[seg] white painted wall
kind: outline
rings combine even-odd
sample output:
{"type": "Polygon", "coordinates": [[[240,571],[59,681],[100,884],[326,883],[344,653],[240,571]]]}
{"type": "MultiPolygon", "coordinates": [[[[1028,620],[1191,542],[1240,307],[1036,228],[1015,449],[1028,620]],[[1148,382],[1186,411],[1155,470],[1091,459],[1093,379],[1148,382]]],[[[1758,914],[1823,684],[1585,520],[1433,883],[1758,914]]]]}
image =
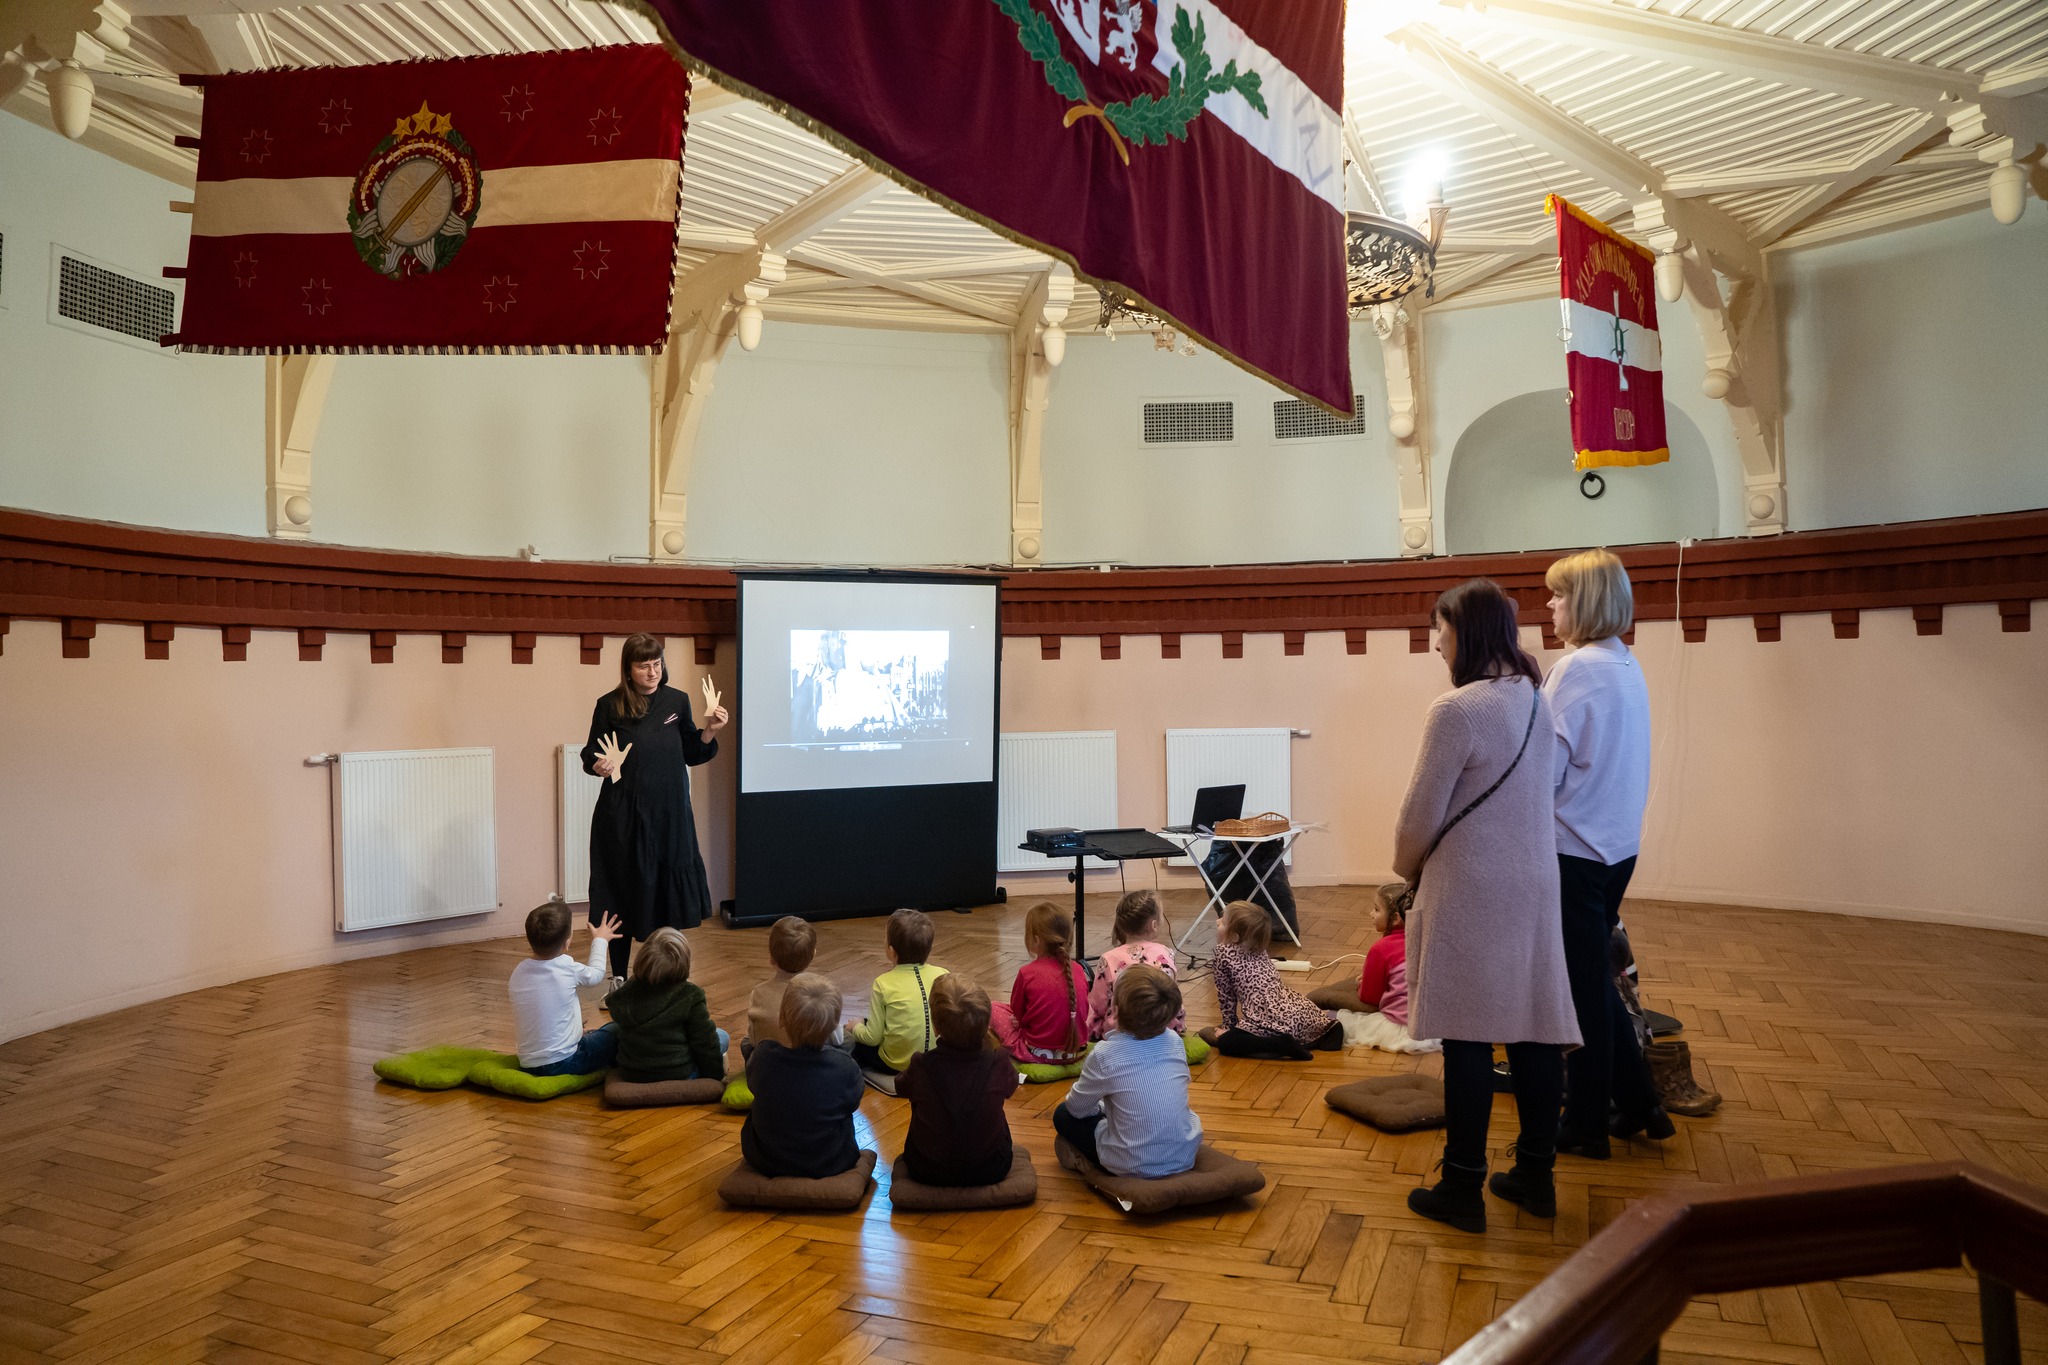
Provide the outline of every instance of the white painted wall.
{"type": "Polygon", "coordinates": [[[689,481],[688,555],[694,559],[764,562],[877,564],[990,563],[1008,558],[1007,342],[996,335],[893,332],[770,322],[754,353],[731,345],[719,367],[689,481]]]}
{"type": "Polygon", "coordinates": [[[2018,225],[1999,226],[1986,210],[1856,242],[1815,248],[1774,259],[1786,337],[1788,482],[1787,509],[1794,530],[2048,507],[2048,213],[2048,207],[2034,202],[2018,225]]]}
{"type": "Polygon", "coordinates": [[[1365,433],[1330,439],[1275,441],[1271,405],[1289,395],[1206,351],[1192,357],[1158,350],[1146,335],[1127,333],[1113,341],[1092,333],[1074,333],[1051,388],[1044,440],[1045,558],[1048,563],[1202,564],[1386,557],[1398,555],[1398,506],[1392,445],[1385,428],[1385,389],[1377,342],[1363,326],[1353,328],[1353,386],[1364,398],[1365,433]],[[1232,444],[1144,444],[1141,409],[1147,400],[1234,399],[1236,439],[1232,444]]]}
{"type": "Polygon", "coordinates": [[[189,218],[168,211],[169,200],[190,198],[188,190],[73,144],[14,115],[0,114],[0,230],[5,232],[0,284],[0,505],[184,529],[261,535],[264,531],[262,360],[248,357],[185,356],[52,325],[52,242],[141,279],[162,284],[161,267],[185,262],[189,218]]]}

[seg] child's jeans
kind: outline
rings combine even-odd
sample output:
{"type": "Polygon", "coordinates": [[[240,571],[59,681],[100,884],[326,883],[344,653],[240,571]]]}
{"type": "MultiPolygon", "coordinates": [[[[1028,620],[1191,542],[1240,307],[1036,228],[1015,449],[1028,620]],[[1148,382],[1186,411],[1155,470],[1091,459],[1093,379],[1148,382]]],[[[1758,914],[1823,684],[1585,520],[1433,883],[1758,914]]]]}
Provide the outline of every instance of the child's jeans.
{"type": "MultiPolygon", "coordinates": [[[[669,1073],[644,1073],[632,1071],[622,1067],[619,1070],[619,1078],[629,1083],[656,1083],[670,1081],[704,1079],[693,1064],[681,1074],[669,1073]]],[[[716,1028],[717,1047],[721,1060],[726,1056],[730,1043],[730,1035],[726,1029],[716,1028]]]]}
{"type": "Polygon", "coordinates": [[[571,1055],[556,1062],[536,1067],[522,1067],[528,1074],[539,1077],[567,1075],[582,1075],[605,1070],[611,1066],[617,1051],[616,1023],[607,1023],[597,1029],[586,1032],[571,1055]]]}
{"type": "Polygon", "coordinates": [[[1055,1107],[1052,1114],[1053,1123],[1058,1136],[1065,1139],[1078,1153],[1097,1166],[1101,1165],[1095,1136],[1097,1128],[1103,1120],[1103,1113],[1082,1117],[1072,1114],[1063,1101],[1055,1107]]]}

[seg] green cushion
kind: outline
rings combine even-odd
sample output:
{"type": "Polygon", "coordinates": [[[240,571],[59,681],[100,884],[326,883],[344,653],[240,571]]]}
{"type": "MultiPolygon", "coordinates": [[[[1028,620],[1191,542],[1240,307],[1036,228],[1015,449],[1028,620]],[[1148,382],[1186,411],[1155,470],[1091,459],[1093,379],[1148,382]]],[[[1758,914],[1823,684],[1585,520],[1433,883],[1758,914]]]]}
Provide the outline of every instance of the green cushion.
{"type": "Polygon", "coordinates": [[[1190,1033],[1183,1037],[1186,1059],[1191,1066],[1202,1064],[1211,1056],[1213,1050],[1210,1045],[1196,1034],[1190,1033]]]}
{"type": "Polygon", "coordinates": [[[746,1110],[751,1108],[754,1098],[745,1075],[741,1074],[731,1079],[726,1085],[721,1101],[724,1106],[737,1110],[746,1110]]]}
{"type": "Polygon", "coordinates": [[[605,1073],[537,1077],[520,1069],[516,1055],[465,1047],[434,1047],[379,1060],[372,1067],[377,1075],[388,1082],[425,1090],[446,1090],[466,1082],[519,1098],[543,1100],[601,1085],[605,1073]]]}
{"type": "Polygon", "coordinates": [[[1015,1068],[1019,1075],[1028,1083],[1041,1084],[1077,1078],[1081,1074],[1083,1063],[1078,1061],[1064,1066],[1045,1063],[1019,1063],[1015,1068]]]}

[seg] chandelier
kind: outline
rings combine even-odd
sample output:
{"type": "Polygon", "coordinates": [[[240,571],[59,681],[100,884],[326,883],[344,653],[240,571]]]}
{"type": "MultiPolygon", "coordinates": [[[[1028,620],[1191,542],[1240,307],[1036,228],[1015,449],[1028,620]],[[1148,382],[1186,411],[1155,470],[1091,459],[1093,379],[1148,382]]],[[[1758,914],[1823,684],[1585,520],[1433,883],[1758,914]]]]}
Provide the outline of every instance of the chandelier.
{"type": "Polygon", "coordinates": [[[1116,338],[1118,325],[1153,334],[1155,349],[1193,357],[1197,352],[1193,341],[1180,336],[1174,325],[1158,314],[1147,309],[1128,293],[1097,284],[1099,311],[1095,327],[1111,340],[1116,338]]]}
{"type": "Polygon", "coordinates": [[[1424,230],[1388,217],[1357,211],[1346,214],[1346,287],[1349,309],[1355,317],[1375,305],[1396,302],[1420,288],[1433,298],[1436,249],[1446,211],[1440,203],[1431,204],[1430,227],[1424,230]]]}

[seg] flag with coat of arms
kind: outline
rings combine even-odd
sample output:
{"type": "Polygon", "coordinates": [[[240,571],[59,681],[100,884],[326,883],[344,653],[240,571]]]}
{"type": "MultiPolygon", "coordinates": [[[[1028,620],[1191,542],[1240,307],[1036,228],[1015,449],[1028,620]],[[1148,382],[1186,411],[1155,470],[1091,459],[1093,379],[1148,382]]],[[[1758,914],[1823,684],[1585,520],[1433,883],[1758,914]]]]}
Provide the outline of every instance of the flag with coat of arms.
{"type": "Polygon", "coordinates": [[[1654,282],[1654,256],[1559,196],[1547,196],[1545,209],[1556,217],[1575,468],[1651,465],[1669,460],[1662,389],[1661,347],[1654,282]]]}

